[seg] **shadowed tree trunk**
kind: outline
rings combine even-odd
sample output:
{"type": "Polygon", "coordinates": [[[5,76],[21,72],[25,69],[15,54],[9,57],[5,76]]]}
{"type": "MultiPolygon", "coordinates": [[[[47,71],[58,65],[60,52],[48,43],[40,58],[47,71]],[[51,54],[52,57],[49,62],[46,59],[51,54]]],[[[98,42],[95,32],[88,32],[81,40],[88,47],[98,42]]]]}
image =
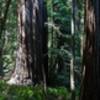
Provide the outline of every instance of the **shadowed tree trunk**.
{"type": "Polygon", "coordinates": [[[85,71],[82,84],[81,91],[80,100],[100,100],[100,95],[99,97],[100,89],[100,62],[99,64],[100,60],[100,34],[99,36],[100,32],[100,0],[85,0],[85,28],[86,36],[86,40],[83,53],[84,53],[83,56],[83,65],[85,69],[85,71]]]}
{"type": "Polygon", "coordinates": [[[93,53],[95,53],[94,49],[95,41],[95,33],[94,35],[95,29],[95,22],[94,9],[93,0],[85,0],[85,29],[86,37],[84,49],[83,54],[83,66],[85,69],[85,73],[81,89],[81,95],[80,100],[94,100],[93,97],[94,88],[93,85],[94,87],[93,78],[93,68],[95,67],[94,63],[95,65],[95,61],[94,57],[95,59],[95,54],[93,53]]]}
{"type": "Polygon", "coordinates": [[[20,2],[18,4],[18,20],[19,34],[18,39],[19,43],[17,52],[16,63],[15,69],[13,74],[11,78],[8,82],[9,84],[26,85],[32,84],[35,83],[42,83],[46,85],[46,77],[47,67],[49,67],[45,65],[47,65],[47,45],[46,46],[47,40],[47,34],[45,30],[44,23],[46,20],[46,18],[44,9],[44,4],[43,0],[20,0],[20,2]],[[43,61],[46,59],[46,62],[43,61]],[[46,56],[44,56],[45,54],[46,56]],[[46,72],[45,70],[46,68],[46,72]]]}

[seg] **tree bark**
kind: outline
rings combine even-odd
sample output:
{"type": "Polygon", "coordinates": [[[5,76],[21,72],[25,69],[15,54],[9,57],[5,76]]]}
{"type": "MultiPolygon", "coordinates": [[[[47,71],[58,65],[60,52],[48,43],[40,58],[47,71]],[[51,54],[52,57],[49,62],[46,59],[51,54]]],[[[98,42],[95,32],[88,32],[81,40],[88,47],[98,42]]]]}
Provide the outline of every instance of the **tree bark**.
{"type": "Polygon", "coordinates": [[[74,74],[75,60],[75,20],[76,22],[75,17],[75,12],[76,4],[76,0],[72,0],[72,12],[71,25],[71,32],[72,42],[71,46],[72,56],[70,62],[70,84],[71,96],[71,100],[75,100],[75,78],[74,74]]]}
{"type": "Polygon", "coordinates": [[[85,69],[85,75],[84,75],[82,84],[81,91],[80,100],[99,100],[100,98],[99,94],[100,92],[100,71],[99,69],[100,65],[99,61],[100,61],[99,57],[100,55],[99,56],[100,49],[98,49],[98,44],[100,44],[99,39],[100,41],[100,34],[99,36],[100,29],[99,31],[100,25],[100,11],[98,12],[97,12],[100,8],[100,1],[98,0],[92,1],[94,0],[85,0],[85,26],[86,40],[83,53],[83,66],[85,69]]]}
{"type": "Polygon", "coordinates": [[[46,66],[47,62],[46,60],[46,64],[44,63],[45,57],[47,58],[47,56],[45,56],[44,58],[44,54],[47,53],[47,46],[45,42],[46,42],[47,37],[45,35],[47,34],[44,27],[44,22],[46,21],[44,12],[44,4],[43,0],[20,0],[18,7],[18,21],[19,33],[20,33],[18,38],[19,40],[18,50],[17,51],[16,64],[14,72],[9,82],[8,80],[9,85],[10,84],[25,85],[29,85],[35,83],[41,83],[46,84],[46,73],[45,69],[49,66],[46,66]]]}

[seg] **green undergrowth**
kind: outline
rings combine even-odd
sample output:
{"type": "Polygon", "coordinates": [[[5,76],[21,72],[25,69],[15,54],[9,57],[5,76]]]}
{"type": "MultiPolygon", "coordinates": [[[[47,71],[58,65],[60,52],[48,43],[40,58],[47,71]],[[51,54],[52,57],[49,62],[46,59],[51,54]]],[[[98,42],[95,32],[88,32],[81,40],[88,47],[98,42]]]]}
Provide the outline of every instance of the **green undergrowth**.
{"type": "Polygon", "coordinates": [[[0,100],[70,100],[70,93],[66,88],[62,87],[53,88],[49,87],[47,90],[47,92],[46,94],[43,90],[43,87],[39,85],[33,86],[35,87],[31,86],[11,86],[7,85],[4,81],[0,81],[0,100]]]}

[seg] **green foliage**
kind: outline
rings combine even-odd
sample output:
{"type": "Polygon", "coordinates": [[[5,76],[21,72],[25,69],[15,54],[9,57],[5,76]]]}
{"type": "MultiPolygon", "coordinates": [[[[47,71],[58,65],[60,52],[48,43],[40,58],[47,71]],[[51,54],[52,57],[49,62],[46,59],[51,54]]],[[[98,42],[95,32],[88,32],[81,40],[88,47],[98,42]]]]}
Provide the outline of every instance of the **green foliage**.
{"type": "MultiPolygon", "coordinates": [[[[16,8],[17,10],[16,3],[18,3],[13,0],[12,1],[10,5],[7,17],[5,26],[5,30],[3,32],[1,37],[0,38],[1,38],[0,43],[0,48],[2,48],[2,56],[0,56],[0,67],[2,67],[4,77],[5,75],[8,77],[9,77],[9,73],[15,66],[15,55],[16,57],[15,53],[17,45],[16,36],[17,38],[17,21],[16,8]]],[[[0,0],[0,6],[1,4],[0,9],[0,18],[3,18],[5,11],[6,7],[5,4],[6,6],[6,1],[2,0],[0,0]]]]}
{"type": "MultiPolygon", "coordinates": [[[[69,86],[69,74],[70,60],[72,57],[72,47],[73,41],[71,33],[71,27],[72,9],[72,1],[68,0],[50,0],[48,1],[47,2],[48,20],[48,32],[49,30],[48,39],[48,48],[49,50],[48,54],[49,58],[49,79],[52,83],[53,85],[59,83],[63,85],[65,84],[69,86]],[[58,71],[61,66],[61,72],[58,71]]],[[[74,41],[74,49],[75,55],[74,53],[75,59],[75,69],[78,69],[80,72],[80,67],[82,62],[81,53],[81,37],[83,34],[83,21],[82,23],[84,13],[83,6],[84,5],[83,0],[76,0],[76,8],[74,8],[76,12],[75,13],[75,24],[74,41]]]]}
{"type": "Polygon", "coordinates": [[[47,91],[46,95],[45,93],[42,86],[37,85],[33,87],[33,86],[10,86],[5,83],[5,81],[0,81],[0,100],[51,100],[52,97],[52,100],[70,100],[70,91],[65,88],[66,87],[59,87],[53,88],[49,87],[47,90],[47,91]],[[62,99],[59,99],[60,98],[62,99]]]}
{"type": "Polygon", "coordinates": [[[4,83],[6,82],[0,82],[0,100],[45,100],[45,96],[43,90],[44,89],[40,86],[36,86],[34,87],[30,86],[24,87],[26,86],[10,86],[6,84],[4,83]]]}
{"type": "Polygon", "coordinates": [[[57,88],[48,88],[48,93],[52,95],[57,95],[55,96],[60,95],[61,95],[65,97],[69,95],[69,93],[67,89],[63,87],[59,87],[57,88]]]}

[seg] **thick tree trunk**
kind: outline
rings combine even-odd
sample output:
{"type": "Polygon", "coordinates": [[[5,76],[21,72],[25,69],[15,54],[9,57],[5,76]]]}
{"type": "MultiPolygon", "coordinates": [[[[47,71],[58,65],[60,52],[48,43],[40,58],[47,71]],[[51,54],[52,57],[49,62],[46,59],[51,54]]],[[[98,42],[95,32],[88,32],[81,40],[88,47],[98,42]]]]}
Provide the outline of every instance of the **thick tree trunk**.
{"type": "Polygon", "coordinates": [[[96,94],[96,99],[94,100],[100,100],[100,93],[99,95],[100,91],[100,0],[96,0],[94,1],[95,7],[95,12],[96,20],[95,18],[96,24],[95,23],[96,27],[94,28],[96,28],[95,32],[96,34],[95,38],[96,42],[95,41],[96,44],[95,45],[96,51],[95,49],[96,54],[94,55],[96,55],[95,62],[96,63],[95,66],[94,70],[95,74],[94,72],[95,77],[94,81],[95,80],[96,94]]]}
{"type": "Polygon", "coordinates": [[[35,39],[34,37],[36,37],[32,34],[35,34],[35,19],[36,15],[35,12],[35,8],[33,8],[35,4],[36,3],[32,1],[34,0],[29,0],[23,1],[25,0],[20,0],[20,2],[18,4],[18,27],[19,31],[17,32],[19,32],[18,41],[19,42],[17,51],[16,60],[16,64],[14,72],[9,82],[8,80],[9,85],[10,84],[14,84],[21,85],[32,84],[32,72],[31,67],[33,63],[33,58],[32,58],[34,50],[32,45],[34,45],[33,42],[34,41],[36,41],[32,39],[34,38],[35,39]]]}
{"type": "Polygon", "coordinates": [[[97,10],[100,10],[100,0],[85,0],[85,24],[86,40],[83,55],[83,65],[85,69],[85,74],[83,80],[81,89],[81,93],[80,100],[100,100],[100,95],[99,97],[100,89],[100,67],[99,69],[100,65],[100,57],[99,59],[100,55],[100,34],[99,36],[100,30],[100,11],[97,10]]]}
{"type": "MultiPolygon", "coordinates": [[[[46,44],[45,45],[43,44],[47,41],[43,41],[47,39],[47,37],[44,38],[45,34],[47,34],[44,30],[44,21],[47,21],[45,20],[44,19],[44,7],[43,0],[20,0],[18,12],[18,19],[19,33],[19,44],[17,52],[16,63],[15,71],[14,72],[12,76],[10,81],[8,81],[9,84],[13,84],[24,85],[33,84],[33,82],[36,83],[36,82],[46,84],[46,74],[45,68],[49,66],[43,66],[45,65],[44,62],[45,56],[44,58],[44,53],[47,53],[46,44]],[[44,45],[45,47],[45,48],[43,47],[44,45]],[[46,51],[43,50],[46,49],[46,51]]],[[[46,62],[47,64],[47,61],[46,62]]]]}

